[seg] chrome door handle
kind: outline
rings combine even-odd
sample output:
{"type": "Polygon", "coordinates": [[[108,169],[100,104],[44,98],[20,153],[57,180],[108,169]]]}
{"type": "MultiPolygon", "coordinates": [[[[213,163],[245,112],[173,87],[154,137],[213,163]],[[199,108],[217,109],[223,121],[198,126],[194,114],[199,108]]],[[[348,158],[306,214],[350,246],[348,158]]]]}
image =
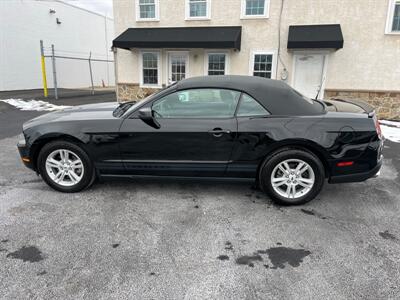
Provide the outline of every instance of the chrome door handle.
{"type": "Polygon", "coordinates": [[[212,130],[208,132],[215,134],[213,133],[218,133],[216,134],[220,133],[224,133],[229,134],[232,132],[229,130],[212,130]]]}
{"type": "Polygon", "coordinates": [[[209,131],[209,133],[214,135],[216,137],[220,137],[224,134],[229,134],[232,132],[229,130],[224,130],[220,128],[216,128],[214,129],[209,131]]]}

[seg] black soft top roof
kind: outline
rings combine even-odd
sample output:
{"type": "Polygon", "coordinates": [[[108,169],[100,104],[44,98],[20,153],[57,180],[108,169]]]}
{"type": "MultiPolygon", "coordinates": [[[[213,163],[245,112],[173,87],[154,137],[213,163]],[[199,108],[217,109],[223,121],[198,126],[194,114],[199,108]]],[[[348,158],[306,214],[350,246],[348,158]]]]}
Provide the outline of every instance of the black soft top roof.
{"type": "Polygon", "coordinates": [[[193,88],[223,88],[242,91],[248,94],[257,100],[273,115],[316,115],[324,113],[323,105],[317,102],[311,103],[306,100],[299,94],[283,81],[273,80],[259,77],[251,76],[225,75],[219,76],[210,76],[194,77],[180,81],[176,85],[176,90],[181,90],[193,88]]]}

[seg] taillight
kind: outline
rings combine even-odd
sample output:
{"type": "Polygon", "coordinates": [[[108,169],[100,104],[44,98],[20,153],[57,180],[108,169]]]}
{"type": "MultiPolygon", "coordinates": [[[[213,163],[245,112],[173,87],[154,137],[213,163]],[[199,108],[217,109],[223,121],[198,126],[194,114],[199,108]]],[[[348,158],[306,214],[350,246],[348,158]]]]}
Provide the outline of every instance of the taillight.
{"type": "Polygon", "coordinates": [[[381,138],[382,140],[382,132],[379,122],[378,117],[377,119],[376,115],[374,115],[374,119],[375,127],[377,134],[380,140],[381,138]]]}

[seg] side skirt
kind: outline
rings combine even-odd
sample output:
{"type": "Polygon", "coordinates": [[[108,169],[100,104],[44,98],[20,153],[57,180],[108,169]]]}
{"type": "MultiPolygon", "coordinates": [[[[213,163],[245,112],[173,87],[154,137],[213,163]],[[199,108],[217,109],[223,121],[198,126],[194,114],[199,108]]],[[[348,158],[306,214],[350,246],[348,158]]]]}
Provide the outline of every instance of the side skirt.
{"type": "Polygon", "coordinates": [[[185,180],[208,181],[213,181],[230,182],[234,181],[235,182],[254,182],[256,178],[250,178],[228,177],[201,177],[179,176],[168,176],[146,175],[116,175],[104,174],[99,174],[102,179],[112,178],[139,179],[152,179],[175,180],[185,180]]]}

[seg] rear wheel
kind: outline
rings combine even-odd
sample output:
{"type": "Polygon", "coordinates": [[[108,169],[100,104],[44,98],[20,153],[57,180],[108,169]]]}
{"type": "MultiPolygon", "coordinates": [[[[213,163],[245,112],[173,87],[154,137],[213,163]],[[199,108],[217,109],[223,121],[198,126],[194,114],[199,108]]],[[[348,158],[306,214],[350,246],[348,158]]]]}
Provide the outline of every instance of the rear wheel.
{"type": "Polygon", "coordinates": [[[274,202],[284,205],[294,205],[303,204],[313,199],[320,191],[324,183],[324,168],[318,157],[311,153],[303,150],[293,149],[282,149],[274,154],[268,159],[264,163],[260,170],[259,182],[262,189],[271,197],[274,202]]]}
{"type": "Polygon", "coordinates": [[[75,144],[69,142],[59,141],[54,141],[44,146],[41,150],[38,157],[38,168],[42,177],[47,184],[58,191],[70,193],[74,192],[78,192],[86,188],[92,184],[95,178],[95,172],[91,161],[85,151],[75,144]]]}

